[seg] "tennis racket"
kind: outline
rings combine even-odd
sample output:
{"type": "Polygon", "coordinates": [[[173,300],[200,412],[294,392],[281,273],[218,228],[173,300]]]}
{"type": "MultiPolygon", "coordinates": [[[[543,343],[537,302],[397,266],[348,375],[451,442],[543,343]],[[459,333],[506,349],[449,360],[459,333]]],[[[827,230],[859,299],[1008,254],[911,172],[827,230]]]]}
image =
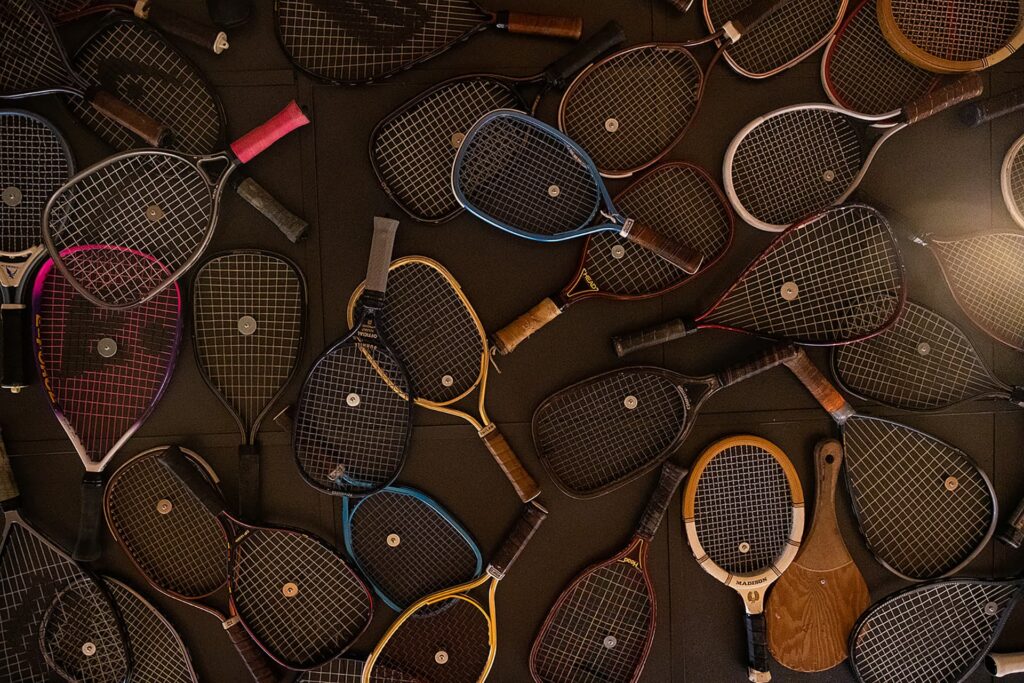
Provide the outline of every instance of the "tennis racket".
{"type": "Polygon", "coordinates": [[[551,90],[563,89],[573,75],[606,51],[626,40],[622,28],[614,20],[536,75],[518,78],[493,74],[470,74],[447,80],[428,89],[405,103],[376,125],[370,139],[370,161],[381,187],[399,207],[417,221],[428,223],[447,222],[462,211],[451,190],[451,172],[453,160],[467,130],[482,116],[493,109],[506,108],[534,113],[542,97],[551,90]],[[531,103],[528,95],[535,92],[531,103]]]}
{"type": "Polygon", "coordinates": [[[356,500],[342,499],[342,516],[345,547],[360,572],[372,586],[382,601],[399,613],[422,597],[447,587],[469,581],[481,573],[482,557],[474,539],[458,521],[436,501],[419,491],[403,487],[389,487],[368,497],[356,500]]]}
{"type": "Polygon", "coordinates": [[[522,112],[504,109],[487,113],[468,131],[456,155],[452,172],[452,186],[459,204],[486,223],[522,238],[543,242],[556,242],[605,231],[614,233],[650,250],[687,273],[696,273],[704,257],[688,245],[683,245],[618,212],[596,167],[582,148],[557,130],[522,112]]]}
{"type": "Polygon", "coordinates": [[[992,675],[999,678],[1018,673],[1024,673],[1024,652],[1016,653],[989,653],[985,658],[986,670],[992,675]]]}
{"type": "Polygon", "coordinates": [[[862,534],[870,550],[880,563],[901,578],[917,581],[951,575],[963,568],[982,550],[994,532],[998,510],[995,494],[989,479],[965,453],[927,434],[894,421],[858,414],[802,352],[786,361],[787,366],[841,427],[846,461],[845,474],[852,504],[862,534]]]}
{"type": "MultiPolygon", "coordinates": [[[[601,232],[589,236],[582,250],[576,272],[562,290],[548,297],[492,335],[494,348],[502,355],[510,353],[524,341],[576,303],[590,299],[607,299],[619,301],[640,300],[664,294],[681,286],[690,280],[681,270],[650,252],[617,235],[601,232]]],[[[659,232],[679,242],[693,245],[705,258],[701,266],[702,270],[716,263],[732,244],[734,224],[733,215],[719,187],[703,168],[686,162],[667,162],[660,165],[629,186],[615,198],[615,203],[625,212],[652,226],[659,232]]]]}
{"type": "Polygon", "coordinates": [[[43,213],[42,231],[44,243],[61,272],[90,303],[107,308],[128,308],[151,300],[167,288],[200,258],[213,236],[218,221],[220,199],[232,171],[256,156],[289,132],[310,122],[294,100],[267,122],[232,143],[229,149],[212,155],[188,155],[165,149],[132,150],[115,155],[78,173],[51,197],[43,213]],[[90,272],[76,269],[61,256],[67,250],[95,244],[108,244],[143,253],[160,261],[166,268],[164,277],[152,281],[148,273],[125,270],[119,286],[113,287],[106,282],[89,282],[90,272]],[[210,166],[223,168],[215,180],[206,170],[210,166]]]}
{"type": "Polygon", "coordinates": [[[754,359],[710,375],[693,377],[650,366],[640,366],[605,372],[564,388],[545,399],[537,408],[532,419],[533,440],[541,462],[561,491],[574,498],[591,498],[610,492],[656,468],[680,448],[691,430],[704,403],[718,391],[777,366],[797,352],[793,346],[779,346],[754,359]]]}
{"type": "Polygon", "coordinates": [[[36,0],[45,13],[58,23],[72,22],[95,14],[105,14],[114,9],[133,14],[138,19],[149,22],[157,28],[169,34],[219,54],[228,49],[229,44],[225,33],[176,13],[161,4],[155,4],[149,0],[141,0],[137,2],[109,2],[105,0],[36,0]]]}
{"type": "Polygon", "coordinates": [[[935,2],[927,0],[878,0],[878,18],[883,35],[900,56],[916,66],[938,73],[960,73],[985,69],[1006,59],[1024,44],[1024,4],[1017,0],[970,0],[954,2],[935,2]]]}
{"type": "MultiPolygon", "coordinates": [[[[539,495],[540,490],[499,429],[491,420],[485,406],[488,366],[490,359],[489,345],[480,320],[458,282],[440,263],[424,257],[410,256],[396,260],[390,266],[384,303],[375,321],[409,374],[415,403],[425,408],[464,419],[471,424],[512,485],[520,499],[526,502],[539,495]],[[455,406],[475,391],[478,396],[475,415],[455,406]]],[[[354,291],[348,303],[347,319],[354,330],[356,309],[366,287],[365,282],[354,291]]]]}
{"type": "MultiPolygon", "coordinates": [[[[77,51],[74,57],[74,68],[86,81],[115,95],[135,108],[167,124],[173,132],[173,138],[168,146],[182,153],[198,155],[213,153],[226,147],[226,115],[218,95],[199,68],[159,33],[143,23],[127,18],[105,22],[77,51]]],[[[235,169],[228,177],[229,184],[236,193],[278,227],[291,242],[299,242],[308,227],[306,222],[293,214],[246,173],[244,166],[235,169]]],[[[67,101],[73,114],[115,150],[123,151],[139,146],[136,138],[76,99],[67,101]]]]}
{"type": "Polygon", "coordinates": [[[43,208],[47,200],[74,172],[73,156],[63,136],[49,121],[31,112],[8,109],[0,111],[0,147],[3,151],[3,162],[0,166],[0,305],[0,324],[3,334],[3,365],[0,374],[0,386],[16,394],[29,383],[28,369],[30,353],[28,338],[30,319],[27,306],[32,275],[45,255],[39,228],[43,208]]]}
{"type": "Polygon", "coordinates": [[[733,436],[712,444],[698,457],[683,493],[683,520],[690,549],[702,568],[715,579],[739,593],[744,602],[748,650],[748,679],[755,683],[771,681],[770,656],[766,640],[766,622],[763,611],[765,592],[790,565],[798,552],[803,536],[805,516],[803,491],[797,474],[787,455],[773,443],[755,436],[733,436]]]}
{"type": "Polygon", "coordinates": [[[612,338],[618,356],[678,339],[705,328],[724,329],[811,345],[838,345],[870,337],[892,324],[902,309],[905,298],[905,275],[901,257],[888,221],[876,210],[864,204],[851,204],[828,209],[790,227],[762,252],[711,307],[694,319],[677,318],[658,325],[612,338]]]}
{"type": "Polygon", "coordinates": [[[257,250],[240,250],[214,256],[199,269],[192,284],[193,342],[197,365],[205,382],[229,412],[237,425],[242,441],[239,451],[239,511],[247,519],[257,519],[260,508],[260,454],[258,435],[261,423],[294,374],[301,350],[304,332],[306,297],[304,277],[294,263],[279,255],[257,250]]]}
{"type": "Polygon", "coordinates": [[[708,78],[718,60],[729,46],[736,43],[774,8],[787,0],[755,0],[709,36],[680,43],[646,43],[621,50],[593,64],[576,77],[564,95],[559,108],[558,127],[586,150],[602,174],[608,177],[627,177],[657,162],[681,141],[699,111],[708,78]],[[703,70],[689,48],[717,43],[718,47],[714,57],[703,70]]]}
{"type": "Polygon", "coordinates": [[[539,683],[574,681],[600,681],[608,683],[632,683],[639,678],[650,652],[657,622],[657,602],[647,563],[649,548],[675,491],[688,471],[665,462],[658,485],[641,517],[639,525],[632,539],[620,553],[587,569],[571,582],[555,603],[534,640],[530,656],[530,669],[533,679],[539,683]]]}
{"type": "Polygon", "coordinates": [[[997,536],[1000,541],[1015,549],[1020,548],[1024,543],[1024,498],[1013,512],[1000,531],[997,536]]]}
{"type": "Polygon", "coordinates": [[[495,594],[498,584],[506,575],[547,516],[547,511],[535,502],[526,504],[518,521],[482,575],[472,581],[443,590],[423,598],[405,610],[389,628],[367,660],[361,683],[371,683],[378,667],[382,666],[410,677],[420,683],[478,683],[487,679],[493,665],[498,643],[496,624],[495,594]],[[488,586],[486,603],[471,597],[471,592],[484,586],[488,586]]]}
{"type": "Polygon", "coordinates": [[[1014,608],[1024,594],[1024,578],[993,580],[951,577],[900,590],[877,603],[863,615],[850,638],[850,664],[859,683],[901,683],[907,681],[965,681],[980,664],[1000,634],[1014,608]]]}
{"type": "Polygon", "coordinates": [[[955,324],[925,307],[908,301],[905,309],[894,325],[884,332],[867,340],[835,348],[831,357],[832,372],[842,388],[853,395],[900,409],[926,411],[945,408],[964,401],[981,398],[1004,399],[1024,408],[1024,388],[1009,386],[996,378],[984,364],[970,340],[955,324]]]}
{"type": "Polygon", "coordinates": [[[1009,148],[1004,158],[1001,169],[1000,178],[1001,189],[1005,205],[1014,221],[1024,228],[1024,158],[1021,154],[1021,150],[1024,149],[1024,136],[1020,136],[1009,148]]]}
{"type": "Polygon", "coordinates": [[[1024,88],[1018,88],[982,101],[968,104],[961,108],[960,117],[964,124],[970,127],[976,127],[1021,110],[1024,106],[1024,88]]]}
{"type": "Polygon", "coordinates": [[[380,328],[378,318],[384,304],[393,244],[399,222],[376,216],[365,287],[358,301],[358,318],[350,323],[350,332],[328,348],[314,364],[303,383],[291,432],[293,450],[300,474],[310,486],[329,494],[365,496],[379,491],[394,481],[404,465],[412,428],[412,409],[410,376],[389,337],[380,328]]]}
{"type": "Polygon", "coordinates": [[[845,201],[857,188],[882,145],[908,126],[929,118],[955,105],[979,96],[984,89],[980,77],[972,74],[907,103],[896,113],[867,116],[827,104],[809,104],[788,106],[756,118],[739,131],[727,148],[723,168],[724,188],[733,207],[742,219],[758,229],[777,232],[810,214],[845,201]],[[881,131],[872,124],[892,124],[881,131]]]}
{"type": "MultiPolygon", "coordinates": [[[[104,494],[104,511],[107,525],[118,544],[150,585],[162,593],[194,607],[218,619],[254,679],[260,683],[276,683],[277,676],[252,640],[238,615],[235,604],[227,598],[228,555],[220,526],[192,491],[162,465],[157,458],[169,447],[162,446],[145,451],[131,458],[114,472],[104,494]]],[[[196,455],[188,450],[186,457],[204,472],[210,482],[217,484],[216,474],[196,455]]]]}
{"type": "Polygon", "coordinates": [[[62,93],[84,100],[97,111],[131,131],[149,144],[158,146],[166,139],[168,131],[161,123],[140,112],[136,111],[109,93],[90,87],[72,69],[68,62],[67,56],[51,22],[33,0],[4,0],[0,5],[0,99],[15,99],[53,93],[62,93]]]}
{"type": "Polygon", "coordinates": [[[903,60],[886,42],[878,24],[876,0],[862,0],[847,17],[826,48],[822,59],[821,80],[825,91],[831,101],[840,108],[867,116],[894,115],[904,104],[927,94],[938,84],[939,76],[914,66],[903,60]]]}
{"type": "Polygon", "coordinates": [[[0,676],[5,681],[49,683],[57,678],[84,683],[119,683],[131,673],[131,659],[120,614],[99,581],[75,562],[59,547],[34,529],[19,513],[19,493],[4,445],[0,438],[0,505],[5,523],[0,539],[0,676]],[[59,623],[61,614],[75,617],[75,621],[59,623]]]}
{"type": "Polygon", "coordinates": [[[583,20],[577,17],[563,17],[504,11],[492,12],[484,10],[474,0],[379,0],[371,4],[344,2],[323,3],[318,0],[275,0],[277,33],[283,49],[297,68],[318,79],[332,84],[363,84],[386,78],[440,55],[456,45],[491,27],[512,33],[578,40],[582,34],[583,20]]]}
{"type": "Polygon", "coordinates": [[[110,577],[104,577],[103,581],[123,617],[132,653],[134,681],[156,683],[199,683],[199,678],[194,670],[188,650],[175,628],[158,610],[136,591],[124,583],[110,577]]]}
{"type": "MultiPolygon", "coordinates": [[[[321,667],[310,671],[300,672],[292,672],[284,677],[280,683],[359,683],[363,680],[362,675],[364,664],[363,659],[338,658],[321,667]]],[[[387,669],[382,666],[376,666],[370,676],[370,683],[417,683],[413,678],[387,669]]]]}
{"type": "MultiPolygon", "coordinates": [[[[49,260],[42,265],[35,281],[32,302],[34,316],[33,335],[38,371],[54,413],[86,469],[82,480],[80,525],[73,557],[87,561],[98,559],[100,552],[99,536],[104,468],[123,445],[142,425],[158,403],[172,376],[181,340],[182,319],[180,294],[176,286],[163,290],[159,296],[132,310],[114,311],[97,308],[77,293],[49,260]]],[[[94,247],[65,251],[64,258],[82,273],[89,273],[89,284],[101,291],[106,287],[118,287],[124,270],[147,274],[151,280],[164,276],[162,264],[142,254],[112,247],[94,247]]]]}
{"type": "MultiPolygon", "coordinates": [[[[820,48],[835,33],[846,11],[847,0],[806,0],[785,2],[770,12],[738,42],[728,46],[723,57],[733,70],[744,77],[758,79],[771,77],[798,64],[820,48]]],[[[704,18],[709,31],[714,32],[751,4],[748,0],[703,0],[704,18]]]]}

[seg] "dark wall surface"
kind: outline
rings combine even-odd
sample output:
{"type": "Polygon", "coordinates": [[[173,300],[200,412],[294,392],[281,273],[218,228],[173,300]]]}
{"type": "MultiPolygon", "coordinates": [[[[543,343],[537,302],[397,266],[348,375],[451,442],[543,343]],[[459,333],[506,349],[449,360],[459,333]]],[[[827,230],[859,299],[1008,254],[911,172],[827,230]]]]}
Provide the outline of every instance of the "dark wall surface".
{"type": "MultiPolygon", "coordinates": [[[[291,256],[307,275],[310,305],[300,376],[328,342],[345,332],[344,311],[350,292],[364,276],[374,214],[401,215],[376,184],[366,152],[370,131],[381,117],[431,84],[472,70],[531,75],[567,49],[563,43],[486,32],[443,57],[377,86],[351,88],[321,86],[295,72],[277,45],[269,0],[257,0],[253,22],[231,33],[231,48],[219,58],[188,46],[182,48],[205,69],[226,104],[232,134],[244,132],[294,98],[307,107],[314,122],[251,163],[251,175],[313,224],[308,240],[293,246],[231,192],[224,197],[222,220],[210,251],[259,246],[291,256]]],[[[774,237],[737,222],[734,246],[718,266],[669,296],[631,303],[591,301],[569,312],[492,370],[487,395],[489,412],[541,483],[550,517],[498,592],[499,651],[491,682],[527,682],[529,644],[555,597],[579,569],[623,547],[657,478],[653,473],[605,497],[581,502],[562,495],[544,475],[531,442],[529,420],[542,398],[571,382],[625,363],[613,355],[608,336],[676,314],[701,312],[774,237]]],[[[927,231],[957,233],[1015,227],[1002,204],[997,173],[1004,151],[1024,129],[1021,114],[970,131],[949,113],[895,136],[876,159],[861,189],[904,212],[927,231]]],[[[698,568],[682,535],[678,493],[652,548],[650,562],[658,597],[658,630],[644,682],[744,681],[746,674],[742,607],[738,596],[698,568]]],[[[561,287],[573,272],[581,242],[542,246],[513,238],[466,216],[440,226],[420,225],[403,216],[394,254],[422,254],[441,261],[458,279],[490,332],[561,287]]],[[[456,418],[418,409],[408,465],[399,480],[438,497],[469,528],[489,555],[517,514],[519,502],[469,426],[456,418]]],[[[775,441],[794,460],[809,498],[813,495],[812,447],[819,439],[839,433],[829,417],[785,370],[775,370],[713,397],[675,461],[688,466],[704,447],[725,434],[752,433],[775,441]]],[[[0,420],[23,494],[26,516],[69,547],[77,526],[80,466],[37,383],[17,396],[0,394],[0,420]]],[[[718,178],[728,140],[750,119],[779,106],[825,99],[819,80],[820,52],[782,75],[760,82],[741,79],[720,63],[713,76],[703,110],[685,141],[670,157],[700,163],[718,178]]],[[[172,385],[154,414],[115,459],[108,472],[136,452],[175,441],[202,454],[220,474],[228,500],[235,500],[238,434],[230,417],[200,378],[189,341],[185,343],[172,385]]],[[[933,415],[900,414],[898,419],[947,440],[972,455],[992,478],[1006,513],[1024,494],[1024,413],[1005,404],[976,402],[933,415]]],[[[341,544],[340,501],[306,488],[295,468],[286,434],[268,420],[263,427],[262,501],[266,521],[307,528],[341,544]]],[[[697,10],[683,17],[661,0],[514,0],[514,9],[581,14],[590,32],[614,17],[625,27],[630,42],[684,39],[705,34],[697,10]]],[[[204,681],[244,681],[246,674],[215,619],[149,590],[107,533],[98,567],[142,589],[179,626],[204,681]]],[[[963,325],[995,374],[1009,383],[1024,383],[1022,357],[972,328],[952,300],[929,253],[904,246],[913,297],[963,325]]],[[[697,336],[631,357],[629,363],[652,363],[690,374],[708,373],[760,350],[764,343],[741,335],[706,330],[697,336]]],[[[877,600],[904,585],[871,557],[856,530],[844,491],[838,501],[844,537],[877,600]]],[[[68,136],[82,167],[105,156],[103,144],[76,123],[55,98],[17,103],[50,116],[68,136]]],[[[1005,575],[1024,568],[1024,555],[992,542],[964,573],[968,575],[1005,575]]],[[[1024,83],[1020,59],[1015,58],[984,74],[989,93],[998,93],[1024,83]]],[[[381,603],[371,626],[352,652],[368,653],[395,615],[381,603]]],[[[774,665],[776,681],[851,681],[846,665],[819,675],[800,675],[774,665]]],[[[999,650],[1024,649],[1024,610],[1019,610],[1000,639],[999,650]]],[[[180,10],[204,19],[203,2],[180,0],[180,10]]],[[[552,122],[558,101],[549,96],[540,116],[552,122]]],[[[293,401],[300,381],[294,380],[279,405],[293,401]]],[[[869,414],[893,415],[897,412],[865,405],[869,414]]],[[[827,356],[815,349],[811,354],[821,368],[827,356]]]]}

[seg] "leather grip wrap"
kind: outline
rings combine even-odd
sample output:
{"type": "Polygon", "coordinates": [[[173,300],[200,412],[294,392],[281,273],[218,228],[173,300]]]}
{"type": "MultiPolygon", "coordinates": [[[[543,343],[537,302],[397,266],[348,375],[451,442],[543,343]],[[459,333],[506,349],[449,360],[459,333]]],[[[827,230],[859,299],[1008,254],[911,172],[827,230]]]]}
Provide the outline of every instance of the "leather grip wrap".
{"type": "Polygon", "coordinates": [[[548,515],[548,511],[543,507],[535,502],[524,504],[520,517],[495,554],[494,558],[489,567],[488,572],[499,579],[505,576],[548,515]]]}
{"type": "Polygon", "coordinates": [[[239,181],[235,187],[236,193],[272,223],[293,243],[298,243],[304,236],[309,226],[307,222],[292,213],[260,185],[250,177],[246,176],[239,181]]]}
{"type": "Polygon", "coordinates": [[[722,387],[730,386],[783,364],[790,362],[803,352],[793,344],[784,344],[772,348],[751,360],[731,367],[718,373],[717,376],[722,387]]]}
{"type": "Polygon", "coordinates": [[[196,465],[191,462],[178,446],[171,446],[158,457],[158,461],[175,477],[182,482],[213,515],[218,515],[225,511],[224,501],[196,465]]]}
{"type": "Polygon", "coordinates": [[[2,437],[2,433],[0,433],[0,508],[9,509],[5,504],[18,498],[19,492],[16,481],[13,474],[5,444],[2,437]]]}
{"type": "Polygon", "coordinates": [[[230,145],[232,151],[241,163],[246,163],[292,131],[311,122],[294,100],[286,105],[280,112],[264,123],[250,131],[230,145]]]}
{"type": "Polygon", "coordinates": [[[492,455],[511,484],[519,497],[524,503],[532,500],[538,496],[541,492],[538,484],[527,471],[522,463],[513,451],[510,445],[494,424],[489,426],[480,431],[479,435],[488,450],[492,455]]]}
{"type": "Polygon", "coordinates": [[[100,526],[102,515],[104,480],[102,472],[86,472],[82,478],[81,489],[81,509],[78,535],[72,558],[78,561],[89,562],[98,559],[101,553],[100,542],[100,526]]]}
{"type": "Polygon", "coordinates": [[[231,642],[242,659],[253,678],[258,683],[276,683],[277,678],[263,654],[253,642],[239,620],[235,619],[224,623],[224,628],[231,642]]]}
{"type": "Polygon", "coordinates": [[[621,233],[623,237],[645,248],[689,274],[693,274],[698,271],[704,259],[703,254],[692,248],[667,237],[648,226],[634,222],[621,233]]]}
{"type": "Polygon", "coordinates": [[[152,24],[167,33],[182,39],[202,48],[210,50],[217,54],[221,53],[229,47],[226,33],[176,13],[159,4],[146,3],[146,17],[152,24]]]}
{"type": "Polygon", "coordinates": [[[771,680],[770,667],[770,656],[767,641],[766,619],[763,613],[752,614],[746,613],[745,617],[748,651],[748,679],[753,683],[762,683],[771,680]]]}
{"type": "Polygon", "coordinates": [[[680,319],[673,319],[661,324],[636,331],[625,335],[613,337],[612,342],[617,355],[621,357],[640,350],[660,345],[664,343],[685,337],[698,329],[696,325],[680,319]]]}
{"type": "Polygon", "coordinates": [[[88,101],[98,112],[128,129],[150,145],[156,147],[164,145],[170,137],[170,131],[161,123],[149,116],[136,110],[108,92],[101,90],[97,90],[89,93],[88,101]]]}
{"type": "Polygon", "coordinates": [[[663,519],[668,506],[675,491],[687,474],[688,470],[667,461],[662,467],[660,480],[644,511],[637,529],[636,535],[649,541],[653,539],[663,519]]]}
{"type": "Polygon", "coordinates": [[[499,19],[499,25],[503,25],[509,33],[518,34],[550,37],[571,40],[579,40],[583,31],[583,19],[579,17],[567,17],[515,12],[510,12],[499,19]]]}
{"type": "Polygon", "coordinates": [[[798,353],[783,362],[808,390],[825,410],[829,412],[838,423],[842,424],[855,412],[845,399],[818,368],[813,363],[802,350],[798,349],[798,353]]]}
{"type": "Polygon", "coordinates": [[[2,374],[0,374],[0,386],[16,392],[27,385],[28,332],[29,322],[28,308],[23,304],[1,304],[0,309],[0,328],[2,328],[2,346],[0,350],[3,359],[2,374]]]}
{"type": "Polygon", "coordinates": [[[904,107],[905,118],[908,123],[915,123],[930,117],[958,104],[974,99],[982,94],[984,87],[980,76],[976,73],[969,73],[950,84],[935,90],[908,103],[904,107]]]}
{"type": "Polygon", "coordinates": [[[998,540],[1015,549],[1020,548],[1024,541],[1024,498],[1020,503],[1008,519],[998,535],[998,540]]]}
{"type": "Polygon", "coordinates": [[[562,310],[549,296],[501,329],[493,334],[493,345],[500,355],[506,355],[512,352],[520,344],[562,313],[562,310]]]}
{"type": "Polygon", "coordinates": [[[626,37],[622,26],[613,20],[608,22],[597,32],[588,38],[545,69],[545,81],[553,87],[561,89],[580,71],[606,52],[623,43],[626,37]]]}
{"type": "Polygon", "coordinates": [[[1024,88],[1019,88],[998,96],[992,97],[982,102],[972,103],[964,106],[960,111],[960,117],[964,124],[970,127],[975,127],[1020,110],[1024,107],[1024,88]]]}

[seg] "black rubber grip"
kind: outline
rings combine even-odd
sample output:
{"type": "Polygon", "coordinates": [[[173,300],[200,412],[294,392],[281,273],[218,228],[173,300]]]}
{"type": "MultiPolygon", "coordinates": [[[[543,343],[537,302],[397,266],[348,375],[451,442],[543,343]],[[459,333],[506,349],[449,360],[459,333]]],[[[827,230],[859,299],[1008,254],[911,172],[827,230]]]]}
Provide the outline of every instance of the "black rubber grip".
{"type": "Polygon", "coordinates": [[[209,16],[213,23],[222,28],[232,28],[243,25],[250,20],[252,13],[252,0],[207,0],[207,8],[209,16]]]}
{"type": "Polygon", "coordinates": [[[770,680],[770,655],[767,643],[766,630],[766,620],[763,613],[753,614],[747,613],[745,617],[748,649],[748,675],[750,681],[765,681],[770,680]]]}
{"type": "Polygon", "coordinates": [[[792,344],[784,344],[775,346],[751,360],[731,367],[718,373],[717,376],[722,387],[730,386],[790,361],[798,356],[801,352],[798,347],[792,344]]]}
{"type": "Polygon", "coordinates": [[[547,510],[536,502],[530,502],[523,507],[521,516],[494,556],[489,566],[499,578],[503,577],[509,570],[548,515],[547,510]]]}
{"type": "Polygon", "coordinates": [[[662,521],[668,506],[675,491],[689,470],[667,462],[662,467],[660,480],[657,488],[651,497],[638,525],[637,535],[648,540],[653,539],[662,521]]]}
{"type": "Polygon", "coordinates": [[[242,519],[252,521],[260,519],[260,461],[258,448],[253,445],[243,444],[239,449],[239,512],[242,519]]]}
{"type": "Polygon", "coordinates": [[[12,304],[4,304],[0,312],[0,326],[2,326],[2,351],[3,363],[0,387],[18,391],[27,385],[28,375],[28,336],[29,318],[27,306],[12,304]]]}
{"type": "Polygon", "coordinates": [[[225,504],[220,494],[216,491],[196,465],[176,446],[169,446],[165,452],[158,457],[158,461],[175,477],[190,490],[205,507],[214,515],[220,515],[225,509],[225,504]]]}
{"type": "Polygon", "coordinates": [[[148,19],[153,25],[169,34],[219,54],[228,48],[227,37],[223,32],[176,13],[159,4],[150,3],[147,7],[148,19]]]}
{"type": "Polygon", "coordinates": [[[999,540],[1009,546],[1016,549],[1024,545],[1024,498],[1022,500],[997,536],[999,540]]]}
{"type": "Polygon", "coordinates": [[[626,37],[622,26],[614,20],[605,24],[600,30],[589,37],[545,69],[545,80],[552,87],[560,89],[564,88],[575,75],[607,51],[623,43],[626,37]]]}
{"type": "Polygon", "coordinates": [[[1020,110],[1024,107],[1024,88],[1019,88],[1003,94],[989,98],[982,102],[970,103],[961,108],[959,115],[964,124],[970,127],[975,127],[1020,110]]]}
{"type": "Polygon", "coordinates": [[[307,222],[290,211],[253,179],[246,175],[239,175],[237,170],[236,173],[238,179],[234,186],[236,193],[271,222],[293,243],[299,242],[304,236],[309,226],[307,222]]]}
{"type": "Polygon", "coordinates": [[[663,323],[621,336],[613,337],[612,342],[617,355],[621,357],[640,350],[660,345],[670,341],[682,338],[697,330],[697,326],[680,319],[674,319],[663,323]]]}
{"type": "Polygon", "coordinates": [[[104,479],[102,472],[86,472],[83,477],[81,487],[81,510],[79,524],[78,536],[72,557],[78,561],[89,562],[98,559],[101,553],[99,536],[102,514],[104,479]]]}

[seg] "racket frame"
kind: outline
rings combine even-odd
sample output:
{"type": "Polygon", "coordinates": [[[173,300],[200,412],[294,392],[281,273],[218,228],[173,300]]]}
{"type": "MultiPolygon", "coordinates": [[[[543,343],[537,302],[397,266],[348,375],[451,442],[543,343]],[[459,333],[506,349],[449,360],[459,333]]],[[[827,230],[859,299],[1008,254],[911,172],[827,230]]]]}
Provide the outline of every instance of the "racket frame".
{"type": "MultiPolygon", "coordinates": [[[[1013,220],[1024,229],[1024,214],[1018,207],[1014,197],[1011,178],[1013,164],[1024,146],[1024,134],[1015,140],[1004,156],[1000,172],[1000,187],[1004,203],[1013,220]]],[[[1020,197],[1023,204],[1024,197],[1020,197]]]]}

